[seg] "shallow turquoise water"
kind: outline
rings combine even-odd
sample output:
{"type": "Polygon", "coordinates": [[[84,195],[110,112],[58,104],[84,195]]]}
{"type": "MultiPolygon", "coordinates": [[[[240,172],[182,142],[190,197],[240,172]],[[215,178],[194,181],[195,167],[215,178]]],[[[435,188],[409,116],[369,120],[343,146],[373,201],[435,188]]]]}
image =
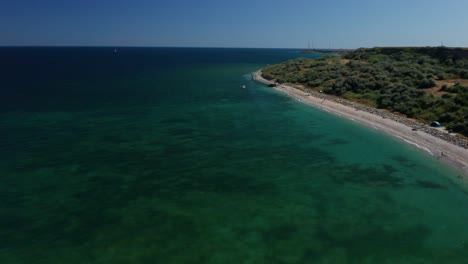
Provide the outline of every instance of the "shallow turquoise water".
{"type": "Polygon", "coordinates": [[[252,81],[249,73],[265,65],[301,55],[291,50],[155,49],[120,49],[118,56],[104,49],[0,49],[2,68],[7,74],[3,82],[0,119],[0,180],[0,263],[464,263],[468,256],[468,193],[458,186],[455,171],[417,149],[354,123],[301,104],[286,96],[252,81]]]}

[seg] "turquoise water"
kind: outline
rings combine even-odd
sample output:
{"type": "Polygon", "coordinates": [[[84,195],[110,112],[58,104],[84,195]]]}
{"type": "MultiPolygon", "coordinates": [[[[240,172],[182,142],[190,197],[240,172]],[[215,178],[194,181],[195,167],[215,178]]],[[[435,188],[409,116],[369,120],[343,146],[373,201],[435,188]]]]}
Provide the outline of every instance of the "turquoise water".
{"type": "Polygon", "coordinates": [[[115,55],[112,49],[99,48],[93,49],[5,49],[0,49],[1,69],[4,74],[0,104],[0,263],[465,263],[468,256],[468,193],[460,187],[455,171],[423,152],[365,127],[304,105],[286,96],[252,81],[249,73],[268,64],[304,55],[292,50],[219,49],[121,49],[115,55]]]}

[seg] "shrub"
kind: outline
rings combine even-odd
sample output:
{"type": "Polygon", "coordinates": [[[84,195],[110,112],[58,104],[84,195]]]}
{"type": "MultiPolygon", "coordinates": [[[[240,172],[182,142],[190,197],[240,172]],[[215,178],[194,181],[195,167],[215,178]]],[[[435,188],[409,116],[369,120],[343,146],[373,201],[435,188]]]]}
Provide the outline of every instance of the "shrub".
{"type": "Polygon", "coordinates": [[[420,81],[418,87],[423,89],[426,88],[430,88],[436,86],[436,84],[434,80],[434,79],[430,78],[432,79],[424,79],[420,81]]]}
{"type": "Polygon", "coordinates": [[[460,70],[459,73],[460,78],[467,79],[468,79],[468,70],[464,69],[462,70],[460,70]]]}

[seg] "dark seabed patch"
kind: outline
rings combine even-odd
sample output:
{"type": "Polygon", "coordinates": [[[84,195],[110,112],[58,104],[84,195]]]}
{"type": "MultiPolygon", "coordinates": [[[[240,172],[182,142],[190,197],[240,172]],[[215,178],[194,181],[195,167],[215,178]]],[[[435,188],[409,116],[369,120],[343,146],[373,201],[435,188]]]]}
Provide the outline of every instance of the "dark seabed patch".
{"type": "Polygon", "coordinates": [[[420,166],[404,156],[398,155],[394,155],[389,157],[391,158],[390,159],[397,162],[399,164],[407,168],[411,168],[412,169],[417,167],[420,166]]]}
{"type": "Polygon", "coordinates": [[[408,258],[409,255],[415,258],[426,259],[428,252],[424,252],[424,241],[430,236],[430,230],[422,226],[414,226],[396,231],[388,231],[379,227],[373,228],[365,232],[346,239],[338,239],[330,236],[329,233],[321,229],[318,231],[317,235],[324,244],[324,248],[319,252],[312,250],[308,252],[307,256],[315,258],[320,263],[324,260],[330,258],[330,254],[334,254],[339,250],[343,251],[342,261],[346,261],[339,263],[362,263],[365,261],[381,259],[391,260],[397,263],[408,258]]]}
{"type": "Polygon", "coordinates": [[[329,139],[326,144],[330,146],[334,146],[347,144],[351,143],[347,140],[338,138],[332,138],[334,139],[329,139]]]}
{"type": "Polygon", "coordinates": [[[386,164],[379,166],[367,166],[359,164],[351,164],[351,165],[334,168],[334,170],[329,173],[330,177],[337,183],[348,183],[353,184],[364,185],[370,187],[393,187],[391,188],[402,187],[404,184],[404,179],[400,177],[394,175],[395,169],[391,166],[386,164]]]}
{"type": "Polygon", "coordinates": [[[447,189],[447,187],[438,183],[430,181],[424,180],[417,180],[416,183],[416,185],[423,188],[432,189],[447,189]]]}
{"type": "Polygon", "coordinates": [[[298,232],[298,228],[294,225],[289,223],[285,223],[280,225],[272,227],[262,233],[263,238],[266,242],[267,243],[274,243],[282,240],[286,240],[290,239],[298,232]]]}
{"type": "Polygon", "coordinates": [[[398,170],[398,169],[391,165],[387,164],[383,164],[382,166],[383,170],[387,172],[387,173],[391,175],[392,174],[399,171],[398,170]]]}
{"type": "Polygon", "coordinates": [[[184,124],[189,123],[189,120],[184,118],[166,118],[168,119],[163,119],[158,122],[161,124],[167,125],[180,124],[184,124]]]}

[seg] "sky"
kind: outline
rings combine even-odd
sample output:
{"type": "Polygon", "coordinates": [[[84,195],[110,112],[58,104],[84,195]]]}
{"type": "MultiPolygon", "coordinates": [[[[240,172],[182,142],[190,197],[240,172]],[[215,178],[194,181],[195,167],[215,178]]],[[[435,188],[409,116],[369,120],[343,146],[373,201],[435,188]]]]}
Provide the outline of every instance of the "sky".
{"type": "Polygon", "coordinates": [[[462,0],[314,0],[138,0],[72,0],[0,0],[0,46],[116,46],[187,47],[239,47],[262,48],[306,48],[309,41],[314,48],[352,48],[382,46],[457,46],[468,47],[468,0],[462,0]]]}

